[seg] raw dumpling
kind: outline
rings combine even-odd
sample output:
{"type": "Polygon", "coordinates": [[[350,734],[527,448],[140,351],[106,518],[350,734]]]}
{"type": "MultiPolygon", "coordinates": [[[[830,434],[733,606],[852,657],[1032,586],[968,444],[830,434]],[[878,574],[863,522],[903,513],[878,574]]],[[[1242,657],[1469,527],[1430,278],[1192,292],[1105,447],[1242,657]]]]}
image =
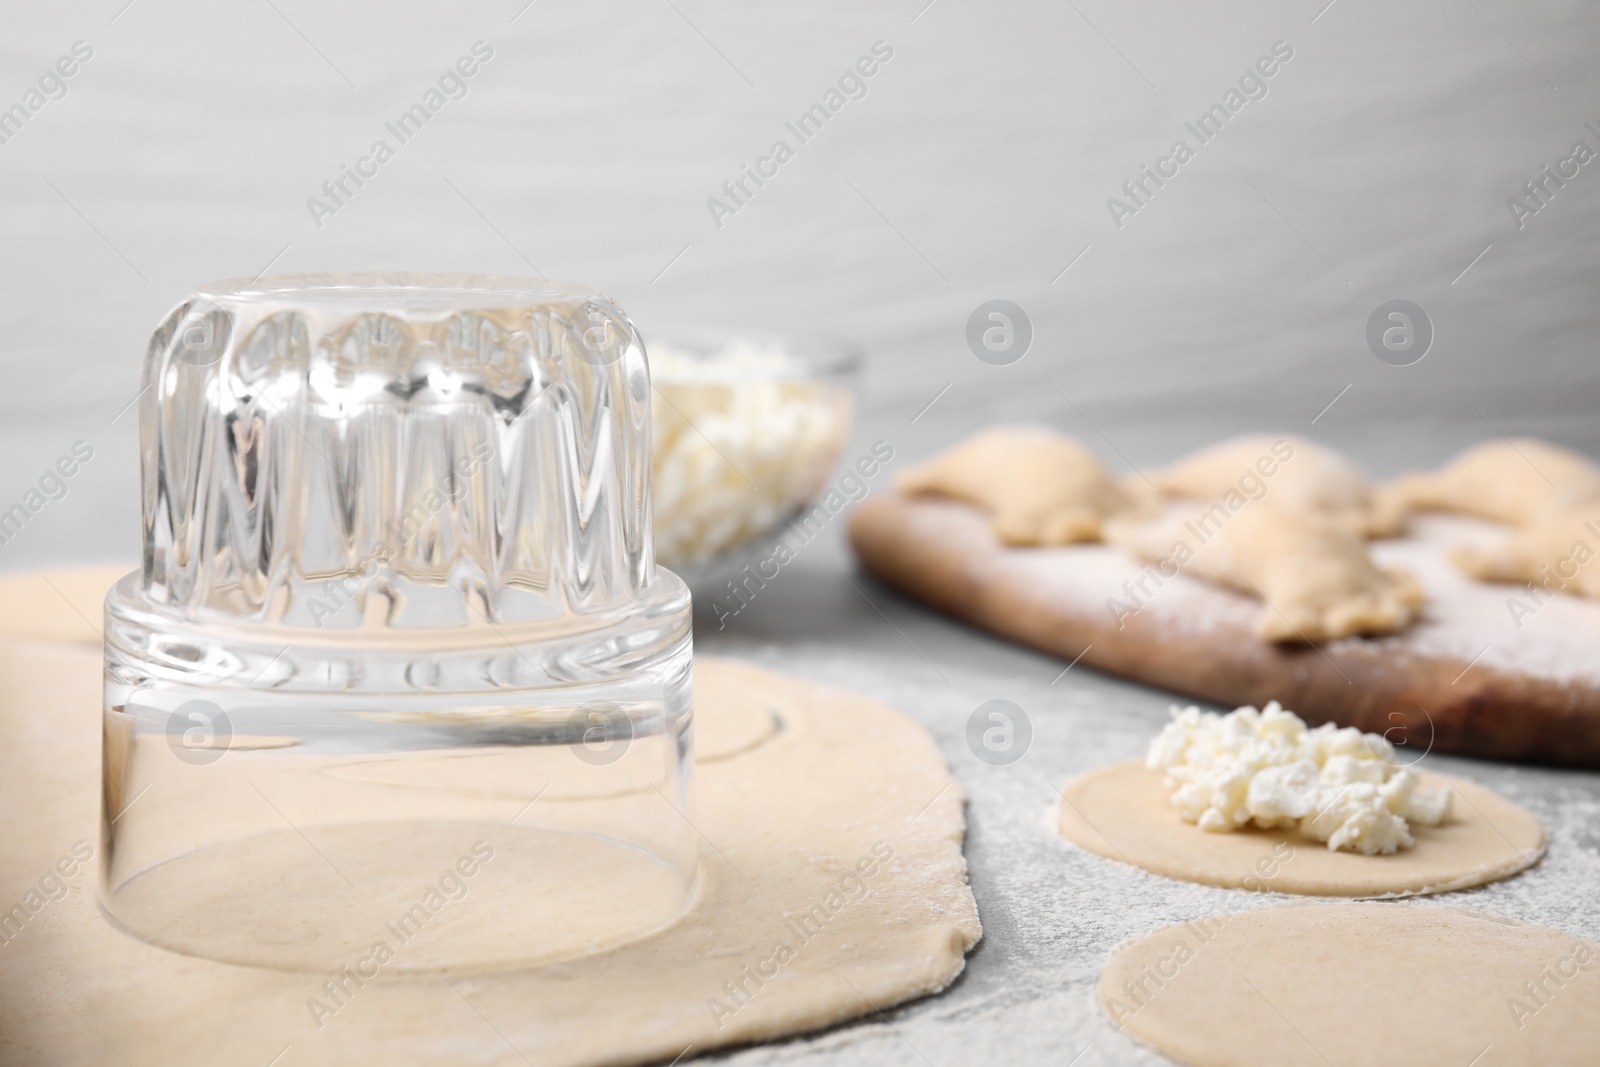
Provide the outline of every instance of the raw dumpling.
{"type": "Polygon", "coordinates": [[[1584,507],[1548,512],[1509,534],[1499,545],[1489,549],[1462,547],[1451,552],[1451,561],[1470,576],[1486,581],[1529,582],[1552,591],[1600,598],[1600,564],[1591,563],[1600,552],[1600,503],[1584,507]]]}
{"type": "Polygon", "coordinates": [[[1221,501],[1230,493],[1252,500],[1271,498],[1281,509],[1312,510],[1342,515],[1372,536],[1387,536],[1399,532],[1404,523],[1404,511],[1388,500],[1378,499],[1364,476],[1341,456],[1306,439],[1290,435],[1250,435],[1232,439],[1199,451],[1168,467],[1151,472],[1150,480],[1165,496],[1221,501]]]}
{"type": "Polygon", "coordinates": [[[1580,454],[1536,439],[1523,438],[1485,442],[1463,451],[1437,471],[1407,475],[1386,487],[1382,495],[1412,510],[1445,510],[1462,512],[1504,522],[1522,524],[1550,511],[1600,499],[1600,469],[1580,454]]]}
{"type": "Polygon", "coordinates": [[[983,506],[989,513],[994,530],[1003,543],[1017,545],[1056,545],[1100,540],[1102,521],[1109,515],[1127,508],[1132,502],[1095,455],[1075,440],[1042,427],[1002,426],[980,432],[925,463],[902,473],[896,481],[900,490],[909,494],[943,496],[983,506]]]}
{"type": "Polygon", "coordinates": [[[1155,520],[1119,519],[1108,524],[1105,539],[1158,566],[1165,577],[1180,572],[1234,588],[1267,601],[1254,623],[1257,634],[1273,642],[1315,642],[1362,634],[1384,634],[1402,630],[1415,619],[1424,598],[1422,588],[1408,571],[1378,569],[1369,556],[1365,532],[1344,513],[1292,507],[1266,499],[1231,510],[1219,503],[1203,509],[1177,504],[1155,520]]]}

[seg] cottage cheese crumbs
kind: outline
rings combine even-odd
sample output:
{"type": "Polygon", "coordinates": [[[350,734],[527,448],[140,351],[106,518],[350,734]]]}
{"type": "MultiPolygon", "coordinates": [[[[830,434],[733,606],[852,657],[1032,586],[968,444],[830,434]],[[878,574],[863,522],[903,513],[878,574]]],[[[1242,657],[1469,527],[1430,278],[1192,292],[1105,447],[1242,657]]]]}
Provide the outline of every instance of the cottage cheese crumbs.
{"type": "Polygon", "coordinates": [[[1448,787],[1422,787],[1414,770],[1396,765],[1394,747],[1382,736],[1326,724],[1314,729],[1274,700],[1263,711],[1246,705],[1226,715],[1172,707],[1172,720],[1152,742],[1146,763],[1165,771],[1172,801],[1183,819],[1209,832],[1230,832],[1251,825],[1267,829],[1298,828],[1300,833],[1329,847],[1371,855],[1388,854],[1414,845],[1410,824],[1436,826],[1449,816],[1452,795],[1448,787]]]}
{"type": "Polygon", "coordinates": [[[709,360],[683,354],[664,345],[652,345],[653,494],[655,551],[659,561],[670,566],[695,563],[727,551],[785,521],[823,487],[849,433],[850,407],[848,397],[838,385],[825,381],[783,377],[780,372],[790,363],[780,350],[740,346],[709,360]]]}

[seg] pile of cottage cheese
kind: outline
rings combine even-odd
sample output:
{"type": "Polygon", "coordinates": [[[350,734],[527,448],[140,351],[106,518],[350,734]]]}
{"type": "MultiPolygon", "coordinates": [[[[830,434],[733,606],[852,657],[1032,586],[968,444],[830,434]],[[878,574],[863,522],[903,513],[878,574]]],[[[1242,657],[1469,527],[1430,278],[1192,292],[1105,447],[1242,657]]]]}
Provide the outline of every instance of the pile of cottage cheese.
{"type": "Polygon", "coordinates": [[[649,352],[655,388],[652,400],[654,533],[656,558],[668,567],[696,563],[733,548],[785,520],[817,494],[832,471],[849,431],[849,395],[832,383],[782,375],[789,362],[781,350],[742,345],[708,359],[683,353],[658,343],[649,352]]]}
{"type": "Polygon", "coordinates": [[[1274,701],[1261,711],[1246,705],[1226,715],[1173,706],[1171,721],[1151,744],[1146,765],[1165,770],[1172,801],[1183,819],[1209,832],[1228,832],[1252,825],[1268,829],[1292,829],[1333,849],[1385,855],[1414,845],[1410,824],[1436,826],[1450,814],[1451,794],[1449,787],[1423,787],[1413,769],[1396,765],[1394,747],[1382,736],[1326,724],[1314,729],[1274,701]]]}

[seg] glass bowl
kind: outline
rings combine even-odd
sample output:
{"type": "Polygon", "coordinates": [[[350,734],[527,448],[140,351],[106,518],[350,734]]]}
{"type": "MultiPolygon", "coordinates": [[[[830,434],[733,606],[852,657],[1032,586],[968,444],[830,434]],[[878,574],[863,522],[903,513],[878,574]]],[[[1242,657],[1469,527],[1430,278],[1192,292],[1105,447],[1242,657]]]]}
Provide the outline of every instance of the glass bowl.
{"type": "Polygon", "coordinates": [[[646,338],[652,383],[654,544],[659,563],[693,573],[788,524],[819,497],[834,472],[852,430],[853,400],[849,384],[860,364],[859,351],[838,341],[747,332],[662,328],[646,338]]]}

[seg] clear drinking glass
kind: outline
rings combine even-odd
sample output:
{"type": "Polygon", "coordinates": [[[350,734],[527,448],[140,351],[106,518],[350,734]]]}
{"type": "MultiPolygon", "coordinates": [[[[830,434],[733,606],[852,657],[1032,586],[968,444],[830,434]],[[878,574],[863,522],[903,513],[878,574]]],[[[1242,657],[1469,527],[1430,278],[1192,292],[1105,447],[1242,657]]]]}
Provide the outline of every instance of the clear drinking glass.
{"type": "Polygon", "coordinates": [[[170,949],[247,965],[356,974],[529,966],[603,951],[671,923],[691,901],[698,868],[691,804],[691,601],[681,580],[653,563],[650,491],[650,381],[644,346],[623,310],[590,289],[514,278],[408,274],[299,276],[208,284],[176,308],[154,334],[146,357],[141,414],[143,564],[107,596],[101,903],[135,935],[170,949]]]}

